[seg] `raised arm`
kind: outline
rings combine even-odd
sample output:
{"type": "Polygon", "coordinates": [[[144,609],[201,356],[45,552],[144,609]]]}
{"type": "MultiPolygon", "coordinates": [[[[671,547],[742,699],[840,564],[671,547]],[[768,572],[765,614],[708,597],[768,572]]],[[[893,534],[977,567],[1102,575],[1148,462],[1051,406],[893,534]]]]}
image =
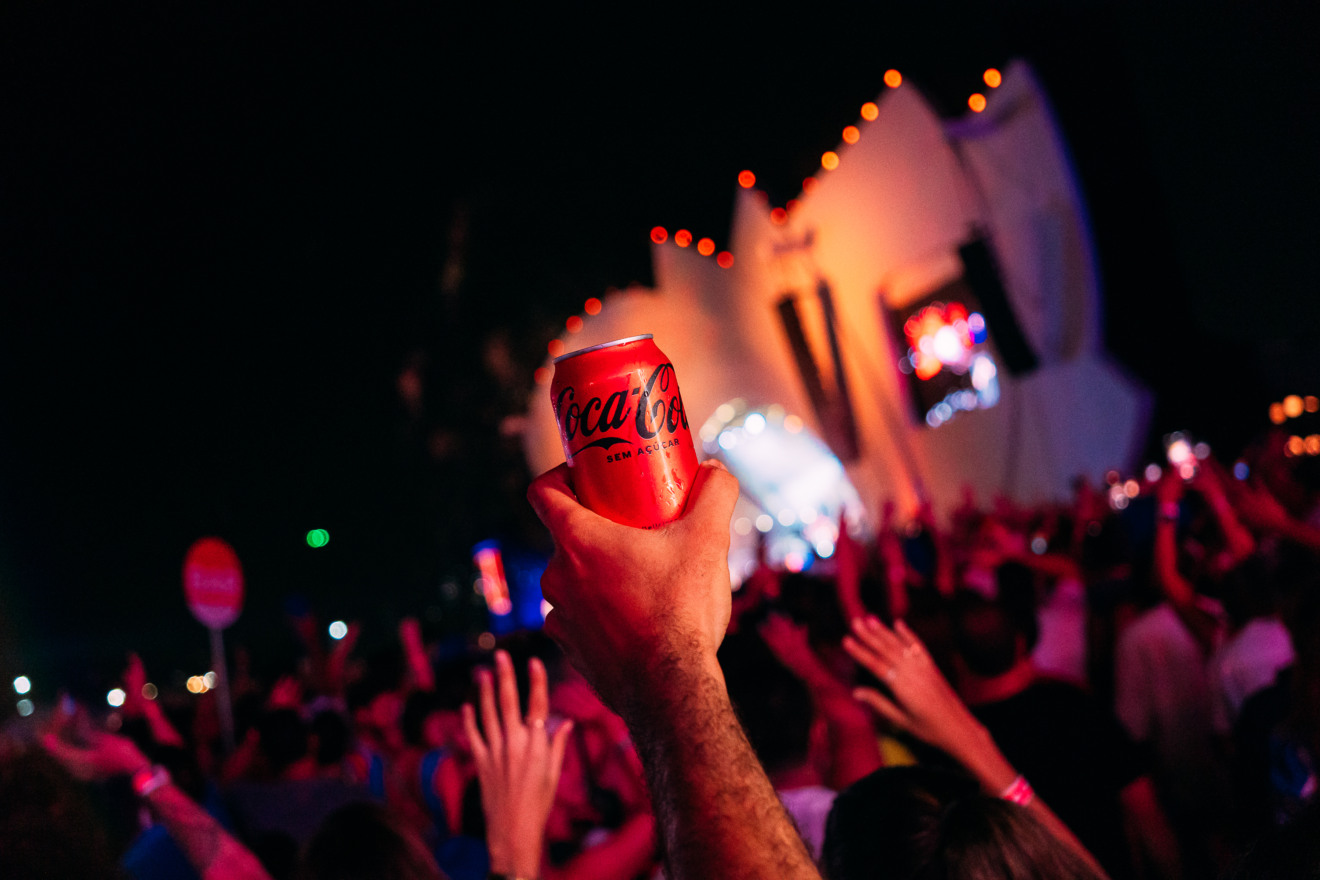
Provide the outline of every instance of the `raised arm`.
{"type": "Polygon", "coordinates": [[[857,662],[887,684],[891,698],[871,688],[858,688],[855,695],[893,725],[944,751],[966,769],[987,794],[1009,798],[1031,809],[1059,841],[1066,844],[1102,875],[1100,865],[1073,834],[1039,798],[1032,795],[1030,789],[1004,757],[984,727],[973,716],[946,681],[919,639],[899,620],[892,631],[873,616],[852,621],[853,635],[845,637],[844,647],[857,662]]]}
{"type": "Polygon", "coordinates": [[[174,785],[163,768],[155,768],[130,739],[97,730],[91,734],[85,747],[65,741],[57,732],[49,732],[42,737],[41,744],[76,777],[85,780],[98,780],[118,776],[131,776],[134,790],[165,826],[192,866],[204,880],[271,880],[264,868],[252,853],[225,831],[215,819],[174,785]]]}
{"type": "Polygon", "coordinates": [[[543,594],[553,606],[545,627],[606,703],[625,719],[642,759],[661,836],[669,878],[816,878],[820,877],[749,744],[732,708],[716,655],[730,616],[731,592],[727,566],[729,522],[738,491],[736,480],[721,467],[707,462],[698,473],[682,518],[653,530],[632,529],[609,521],[579,505],[563,465],[537,478],[528,494],[533,507],[551,532],[557,547],[542,580],[543,594]]]}
{"type": "Polygon", "coordinates": [[[1181,499],[1183,494],[1183,481],[1171,470],[1164,474],[1157,487],[1158,506],[1153,555],[1153,576],[1162,594],[1182,620],[1204,651],[1208,652],[1214,648],[1216,625],[1215,621],[1197,605],[1194,585],[1182,575],[1177,566],[1177,529],[1181,499]]]}

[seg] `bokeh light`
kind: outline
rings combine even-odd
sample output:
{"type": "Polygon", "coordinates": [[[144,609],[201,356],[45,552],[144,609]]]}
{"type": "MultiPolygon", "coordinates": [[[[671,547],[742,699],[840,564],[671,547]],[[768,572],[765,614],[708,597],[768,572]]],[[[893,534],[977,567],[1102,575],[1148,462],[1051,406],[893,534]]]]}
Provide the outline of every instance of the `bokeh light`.
{"type": "Polygon", "coordinates": [[[657,244],[662,244],[667,240],[668,236],[667,230],[660,226],[657,226],[652,228],[650,235],[651,240],[657,244]]]}
{"type": "Polygon", "coordinates": [[[119,688],[114,688],[109,691],[106,696],[106,703],[112,707],[121,707],[125,700],[126,694],[124,690],[119,688]]]}
{"type": "Polygon", "coordinates": [[[33,701],[25,698],[18,701],[17,706],[17,711],[20,716],[25,717],[32,715],[35,711],[35,707],[33,701]]]}
{"type": "Polygon", "coordinates": [[[539,385],[544,385],[549,383],[552,379],[553,371],[548,367],[543,366],[537,368],[533,374],[534,382],[539,385]]]}
{"type": "Polygon", "coordinates": [[[850,125],[843,129],[842,134],[842,139],[845,143],[854,144],[860,139],[860,131],[856,126],[850,125]]]}
{"type": "Polygon", "coordinates": [[[738,182],[742,188],[750,188],[754,186],[756,181],[756,176],[751,170],[742,170],[738,176],[738,182]]]}
{"type": "Polygon", "coordinates": [[[13,688],[16,693],[21,695],[29,693],[31,689],[31,680],[26,676],[20,675],[13,680],[13,688]]]}
{"type": "Polygon", "coordinates": [[[306,542],[309,547],[314,548],[320,548],[326,546],[329,541],[329,535],[327,530],[318,528],[308,531],[306,535],[306,542]]]}
{"type": "Polygon", "coordinates": [[[562,340],[556,339],[552,339],[547,346],[548,353],[553,357],[558,357],[565,353],[565,345],[562,340]]]}
{"type": "Polygon", "coordinates": [[[141,692],[143,698],[149,700],[154,700],[158,697],[159,693],[157,686],[150,682],[146,682],[142,687],[141,692]]]}
{"type": "Polygon", "coordinates": [[[878,116],[878,105],[873,102],[868,102],[862,105],[860,112],[861,117],[868,121],[874,121],[878,116]]]}
{"type": "Polygon", "coordinates": [[[821,167],[826,170],[831,171],[836,169],[839,164],[839,158],[837,153],[833,151],[826,151],[821,158],[821,167]]]}
{"type": "Polygon", "coordinates": [[[586,300],[584,306],[584,311],[589,315],[594,316],[600,313],[602,307],[602,303],[600,299],[593,297],[586,300]]]}
{"type": "Polygon", "coordinates": [[[968,100],[968,105],[971,110],[978,113],[984,111],[987,105],[987,101],[984,95],[980,93],[973,93],[968,100]]]}
{"type": "Polygon", "coordinates": [[[983,80],[988,87],[993,88],[999,87],[1002,83],[1002,74],[998,69],[990,68],[983,73],[983,80]]]}
{"type": "Polygon", "coordinates": [[[1299,395],[1289,395],[1283,399],[1283,408],[1285,415],[1289,418],[1296,418],[1300,416],[1304,410],[1304,401],[1299,395]]]}
{"type": "Polygon", "coordinates": [[[677,246],[682,247],[686,247],[690,245],[692,241],[692,233],[685,229],[679,229],[674,236],[674,241],[677,246]]]}
{"type": "Polygon", "coordinates": [[[902,83],[903,79],[901,73],[895,69],[888,69],[883,76],[884,84],[890,88],[898,88],[902,83]]]}
{"type": "Polygon", "coordinates": [[[772,210],[770,216],[771,222],[776,225],[783,225],[787,220],[787,211],[781,207],[777,207],[772,210]]]}
{"type": "Polygon", "coordinates": [[[697,245],[697,252],[704,256],[709,256],[713,254],[715,250],[715,244],[711,238],[701,238],[697,245]]]}
{"type": "Polygon", "coordinates": [[[1280,425],[1287,419],[1283,404],[1278,402],[1270,404],[1269,411],[1269,416],[1270,420],[1273,424],[1280,425]]]}
{"type": "Polygon", "coordinates": [[[328,630],[329,635],[332,639],[341,640],[348,634],[348,626],[343,620],[336,620],[329,625],[328,630]]]}
{"type": "Polygon", "coordinates": [[[212,689],[216,687],[218,682],[217,674],[213,671],[208,671],[202,675],[202,679],[207,689],[212,689]]]}
{"type": "Polygon", "coordinates": [[[818,184],[818,180],[813,176],[809,176],[802,181],[802,190],[803,194],[808,194],[812,192],[818,184]]]}
{"type": "Polygon", "coordinates": [[[582,331],[584,324],[583,319],[579,316],[570,316],[566,321],[566,328],[569,333],[576,333],[582,331]]]}
{"type": "Polygon", "coordinates": [[[481,650],[487,651],[494,650],[496,643],[496,638],[491,632],[482,632],[478,638],[478,645],[481,650]]]}
{"type": "Polygon", "coordinates": [[[717,264],[722,268],[728,269],[732,267],[734,263],[734,258],[730,251],[722,251],[717,255],[716,260],[717,264]]]}

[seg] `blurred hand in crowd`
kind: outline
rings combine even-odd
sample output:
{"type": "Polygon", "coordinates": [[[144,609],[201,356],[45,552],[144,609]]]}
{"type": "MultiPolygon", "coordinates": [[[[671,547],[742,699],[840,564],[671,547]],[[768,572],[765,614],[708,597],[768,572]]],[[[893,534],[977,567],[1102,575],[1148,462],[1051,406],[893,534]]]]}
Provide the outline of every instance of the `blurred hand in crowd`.
{"type": "Polygon", "coordinates": [[[539,659],[529,661],[529,694],[526,718],[521,713],[513,663],[505,651],[496,651],[495,684],[489,671],[482,670],[478,675],[482,730],[477,727],[476,711],[470,703],[463,706],[463,721],[480,784],[492,873],[516,877],[535,877],[541,873],[541,860],[546,823],[554,798],[573,721],[565,720],[551,736],[547,729],[549,705],[546,671],[539,659]]]}

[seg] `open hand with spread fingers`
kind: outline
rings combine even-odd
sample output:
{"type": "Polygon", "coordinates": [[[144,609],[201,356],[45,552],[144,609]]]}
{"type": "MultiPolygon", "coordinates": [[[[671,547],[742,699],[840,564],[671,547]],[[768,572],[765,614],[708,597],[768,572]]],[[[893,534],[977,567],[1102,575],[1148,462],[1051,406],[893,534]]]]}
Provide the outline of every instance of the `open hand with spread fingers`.
{"type": "Polygon", "coordinates": [[[857,662],[885,683],[892,696],[886,696],[872,688],[857,688],[853,695],[896,727],[945,752],[965,764],[984,748],[989,737],[943,676],[923,644],[901,620],[892,630],[872,615],[852,621],[853,635],[844,637],[843,647],[857,662]]]}
{"type": "Polygon", "coordinates": [[[495,652],[495,683],[489,671],[478,672],[479,700],[483,731],[477,728],[476,711],[470,703],[463,706],[463,720],[480,784],[492,873],[516,877],[537,877],[541,871],[541,853],[546,823],[554,799],[572,722],[565,720],[551,736],[547,728],[549,705],[547,677],[544,665],[534,657],[529,663],[529,693],[527,717],[522,717],[513,662],[505,651],[495,652]]]}

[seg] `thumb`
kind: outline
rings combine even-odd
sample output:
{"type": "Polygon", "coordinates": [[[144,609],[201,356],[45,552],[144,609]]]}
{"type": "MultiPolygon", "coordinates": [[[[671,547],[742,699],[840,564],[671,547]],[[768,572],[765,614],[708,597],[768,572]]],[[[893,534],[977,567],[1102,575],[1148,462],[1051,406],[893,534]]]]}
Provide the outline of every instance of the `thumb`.
{"type": "Polygon", "coordinates": [[[740,491],[737,479],[720,462],[709,460],[698,469],[682,520],[688,527],[698,531],[726,532],[740,491]]]}

